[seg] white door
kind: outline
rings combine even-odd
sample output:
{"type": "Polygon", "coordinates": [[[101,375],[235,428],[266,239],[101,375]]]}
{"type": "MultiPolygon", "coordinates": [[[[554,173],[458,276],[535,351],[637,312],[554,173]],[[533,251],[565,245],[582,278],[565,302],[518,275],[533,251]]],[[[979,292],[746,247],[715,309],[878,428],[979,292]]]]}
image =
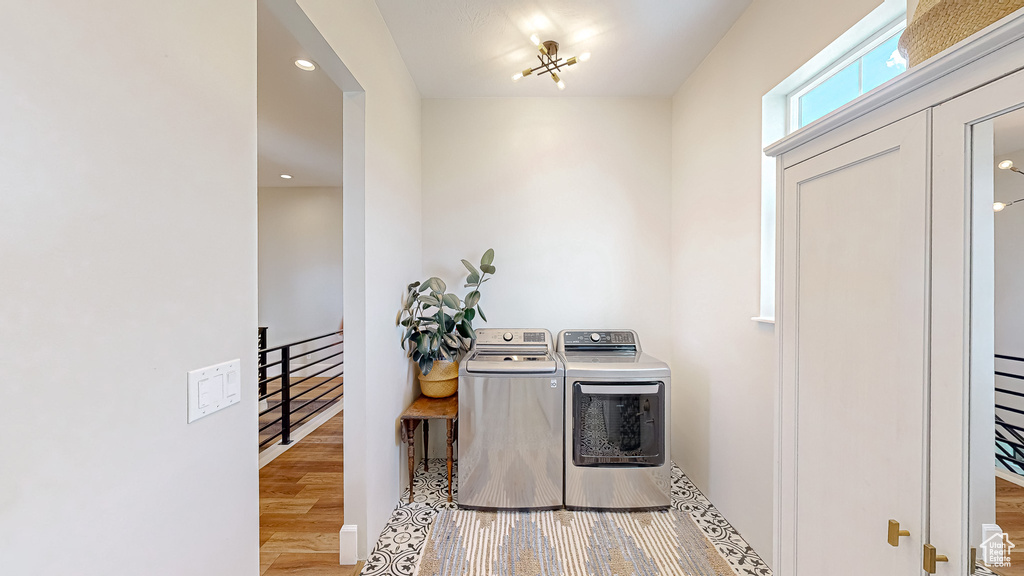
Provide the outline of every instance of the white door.
{"type": "Polygon", "coordinates": [[[928,112],[922,112],[786,169],[780,203],[781,256],[779,292],[780,404],[778,527],[776,574],[787,576],[839,576],[920,574],[927,479],[926,442],[928,323],[928,112]],[[886,540],[889,519],[897,520],[910,534],[893,547],[886,540]]]}

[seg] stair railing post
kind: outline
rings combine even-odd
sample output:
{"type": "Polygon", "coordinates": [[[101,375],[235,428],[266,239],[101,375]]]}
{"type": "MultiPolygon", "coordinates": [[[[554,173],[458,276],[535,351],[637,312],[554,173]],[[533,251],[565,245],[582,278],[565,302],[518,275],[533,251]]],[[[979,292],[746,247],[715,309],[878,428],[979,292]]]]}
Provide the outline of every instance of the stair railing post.
{"type": "Polygon", "coordinates": [[[258,367],[259,393],[260,396],[266,395],[267,391],[267,381],[266,383],[267,373],[266,367],[267,361],[267,354],[264,350],[267,345],[267,327],[258,327],[258,349],[260,349],[258,367]]]}
{"type": "Polygon", "coordinates": [[[291,409],[290,405],[291,401],[290,388],[290,346],[286,346],[281,349],[281,405],[282,413],[281,417],[282,433],[281,445],[287,445],[291,443],[290,433],[291,431],[291,409]]]}

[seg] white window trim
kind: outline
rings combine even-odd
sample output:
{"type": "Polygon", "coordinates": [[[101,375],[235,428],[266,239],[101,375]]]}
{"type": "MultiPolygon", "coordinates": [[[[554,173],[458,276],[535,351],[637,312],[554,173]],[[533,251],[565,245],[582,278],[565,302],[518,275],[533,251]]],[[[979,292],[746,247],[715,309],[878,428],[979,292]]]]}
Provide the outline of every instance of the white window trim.
{"type": "MultiPolygon", "coordinates": [[[[787,135],[791,121],[789,96],[805,88],[811,89],[814,82],[823,82],[830,70],[838,71],[834,64],[848,58],[847,65],[855,59],[853,55],[860,49],[870,45],[872,41],[879,41],[867,49],[864,53],[888,39],[885,34],[906,20],[906,3],[902,0],[884,0],[882,4],[765,95],[762,100],[762,148],[766,147],[787,135]]],[[[761,247],[759,301],[759,314],[750,319],[758,323],[775,324],[776,275],[776,188],[779,175],[775,159],[762,155],[761,247]]]]}
{"type": "Polygon", "coordinates": [[[800,98],[873,50],[891,38],[906,27],[906,17],[903,15],[882,28],[834,62],[787,96],[788,103],[787,118],[788,134],[799,129],[800,98]]]}

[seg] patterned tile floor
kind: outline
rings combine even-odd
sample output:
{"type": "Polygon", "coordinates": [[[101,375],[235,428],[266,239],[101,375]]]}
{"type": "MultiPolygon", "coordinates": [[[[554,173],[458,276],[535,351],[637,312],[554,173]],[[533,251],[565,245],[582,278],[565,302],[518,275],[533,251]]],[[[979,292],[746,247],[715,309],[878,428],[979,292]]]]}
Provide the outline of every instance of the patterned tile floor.
{"type": "MultiPolygon", "coordinates": [[[[438,510],[457,507],[457,503],[447,503],[447,480],[444,459],[430,459],[430,472],[417,471],[414,487],[414,502],[408,503],[407,489],[381,534],[361,573],[365,576],[409,576],[413,575],[431,524],[438,510]]],[[[742,537],[677,467],[672,468],[672,507],[688,512],[715,547],[739,576],[771,576],[771,570],[745,541],[742,537]]],[[[452,475],[457,476],[457,464],[452,475]]]]}

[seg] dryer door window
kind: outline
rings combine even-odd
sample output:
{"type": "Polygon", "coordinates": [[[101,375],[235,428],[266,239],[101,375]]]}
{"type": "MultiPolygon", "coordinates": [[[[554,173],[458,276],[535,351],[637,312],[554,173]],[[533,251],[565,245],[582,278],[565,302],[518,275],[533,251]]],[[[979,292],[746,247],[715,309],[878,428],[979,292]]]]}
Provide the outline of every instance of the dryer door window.
{"type": "Polygon", "coordinates": [[[664,427],[665,419],[664,384],[660,382],[598,383],[576,382],[573,387],[573,463],[577,466],[659,466],[665,463],[664,427]]]}

